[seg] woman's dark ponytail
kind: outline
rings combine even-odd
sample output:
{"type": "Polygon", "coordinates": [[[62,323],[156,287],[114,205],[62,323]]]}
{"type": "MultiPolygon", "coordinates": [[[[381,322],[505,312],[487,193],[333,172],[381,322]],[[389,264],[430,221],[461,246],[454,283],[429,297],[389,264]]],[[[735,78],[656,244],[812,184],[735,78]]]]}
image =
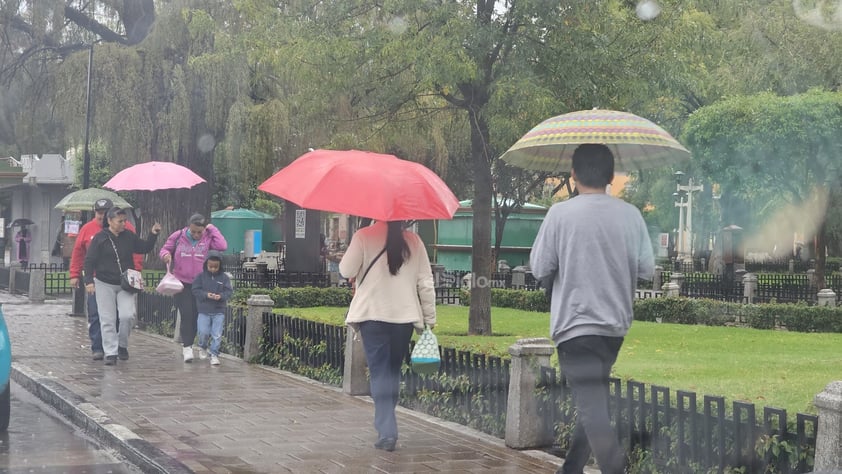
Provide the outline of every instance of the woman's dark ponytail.
{"type": "Polygon", "coordinates": [[[409,247],[403,235],[403,221],[390,221],[388,224],[388,229],[386,243],[386,253],[389,269],[391,275],[396,275],[403,264],[410,255],[409,247]]]}

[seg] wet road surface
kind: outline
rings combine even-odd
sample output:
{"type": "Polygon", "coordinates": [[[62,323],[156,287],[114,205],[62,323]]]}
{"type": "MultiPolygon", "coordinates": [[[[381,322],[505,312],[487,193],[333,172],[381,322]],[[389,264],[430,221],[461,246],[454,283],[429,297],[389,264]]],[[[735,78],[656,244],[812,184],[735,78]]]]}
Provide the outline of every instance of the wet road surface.
{"type": "Polygon", "coordinates": [[[41,402],[21,387],[12,383],[11,418],[8,432],[0,434],[0,472],[14,474],[22,473],[77,474],[136,474],[140,471],[123,462],[111,451],[100,449],[97,445],[64,421],[53,409],[41,402]]]}

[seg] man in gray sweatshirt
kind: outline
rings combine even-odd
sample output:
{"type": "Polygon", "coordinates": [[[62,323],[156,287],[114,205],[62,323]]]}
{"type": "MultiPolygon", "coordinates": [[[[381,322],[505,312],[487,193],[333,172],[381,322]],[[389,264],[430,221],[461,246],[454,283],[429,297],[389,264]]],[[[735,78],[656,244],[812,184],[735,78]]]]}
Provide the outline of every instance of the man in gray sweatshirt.
{"type": "Polygon", "coordinates": [[[617,433],[611,428],[608,408],[609,376],[632,320],[632,303],[638,278],[651,279],[655,270],[652,246],[644,220],[637,208],[605,193],[614,176],[614,157],[606,145],[582,144],[574,151],[571,176],[576,182],[579,195],[564,202],[553,205],[548,212],[536,237],[530,257],[531,268],[535,279],[551,282],[551,336],[557,347],[561,370],[570,385],[577,413],[577,420],[564,464],[558,473],[582,473],[592,450],[602,472],[606,474],[623,473],[627,459],[619,443],[617,433]]]}

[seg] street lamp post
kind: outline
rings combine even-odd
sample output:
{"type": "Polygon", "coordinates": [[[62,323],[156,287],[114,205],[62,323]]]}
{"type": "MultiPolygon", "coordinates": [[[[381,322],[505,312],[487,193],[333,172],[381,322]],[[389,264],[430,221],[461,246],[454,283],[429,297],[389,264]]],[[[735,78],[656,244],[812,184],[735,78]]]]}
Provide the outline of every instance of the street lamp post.
{"type": "MultiPolygon", "coordinates": [[[[91,93],[94,47],[92,43],[89,50],[86,89],[85,129],[84,144],[83,166],[82,183],[82,189],[86,189],[90,187],[90,153],[89,151],[92,97],[91,93]]],[[[71,315],[76,316],[86,316],[85,306],[86,294],[83,282],[80,287],[73,289],[73,302],[71,315]]],[[[89,213],[83,210],[81,217],[83,223],[87,222],[89,213]]]]}
{"type": "Polygon", "coordinates": [[[685,240],[685,210],[687,207],[687,203],[684,199],[684,194],[676,191],[673,195],[678,201],[674,203],[679,209],[679,216],[676,240],[676,257],[681,258],[686,253],[685,240]]]}
{"type": "Polygon", "coordinates": [[[693,206],[692,205],[694,192],[703,191],[704,187],[702,184],[694,185],[694,179],[689,177],[687,186],[681,184],[684,173],[679,170],[674,173],[676,181],[676,193],[673,195],[678,197],[678,201],[674,205],[680,209],[679,218],[679,233],[677,245],[677,249],[678,258],[692,257],[693,251],[692,246],[693,242],[692,215],[693,206]],[[686,201],[683,199],[686,194],[686,201]]]}

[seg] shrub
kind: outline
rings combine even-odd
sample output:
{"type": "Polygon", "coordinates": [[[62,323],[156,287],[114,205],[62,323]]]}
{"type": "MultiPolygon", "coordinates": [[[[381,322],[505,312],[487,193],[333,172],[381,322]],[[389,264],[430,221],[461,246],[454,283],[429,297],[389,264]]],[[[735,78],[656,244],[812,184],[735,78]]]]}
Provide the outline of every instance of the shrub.
{"type": "Polygon", "coordinates": [[[272,289],[260,288],[253,288],[237,290],[231,300],[231,304],[245,305],[250,296],[256,294],[266,294],[273,300],[275,308],[296,307],[316,307],[321,306],[340,307],[349,306],[352,297],[351,290],[347,288],[331,287],[326,288],[310,287],[285,288],[277,287],[272,289]]]}

